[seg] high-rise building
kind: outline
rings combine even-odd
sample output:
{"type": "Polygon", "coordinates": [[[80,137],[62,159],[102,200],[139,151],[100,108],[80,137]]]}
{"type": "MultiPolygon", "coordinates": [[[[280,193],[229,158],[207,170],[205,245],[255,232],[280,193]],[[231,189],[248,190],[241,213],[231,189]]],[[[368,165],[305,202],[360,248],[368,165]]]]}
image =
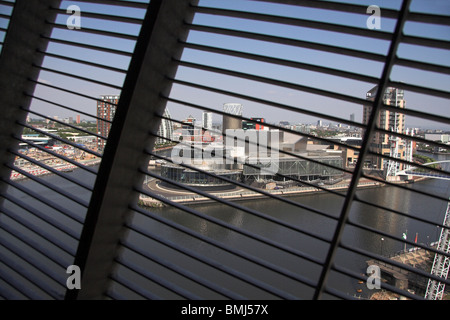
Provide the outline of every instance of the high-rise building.
{"type": "Polygon", "coordinates": [[[207,130],[211,130],[212,128],[212,112],[203,112],[202,115],[202,127],[207,130]]]}
{"type": "Polygon", "coordinates": [[[194,136],[195,127],[196,121],[196,117],[195,119],[192,115],[188,115],[190,116],[183,120],[182,121],[182,136],[184,140],[182,141],[191,140],[192,140],[194,136]]]}
{"type": "Polygon", "coordinates": [[[161,137],[157,137],[156,142],[156,144],[162,144],[171,142],[172,139],[173,141],[173,125],[171,120],[169,120],[171,117],[169,112],[167,108],[166,108],[163,114],[163,118],[164,117],[161,121],[160,128],[159,126],[158,135],[161,137]]]}
{"type": "Polygon", "coordinates": [[[223,105],[223,111],[228,114],[230,114],[229,116],[227,115],[223,115],[223,129],[224,133],[227,129],[241,129],[242,127],[242,121],[240,118],[242,115],[243,108],[242,104],[236,103],[227,103],[223,105]],[[237,116],[238,117],[233,117],[233,115],[237,116]]]}
{"type": "MultiPolygon", "coordinates": [[[[103,121],[99,119],[97,121],[97,133],[104,137],[108,137],[110,130],[111,126],[111,122],[113,119],[116,111],[116,107],[119,100],[120,96],[116,95],[105,95],[100,97],[100,100],[97,101],[97,117],[107,121],[103,121]]],[[[106,140],[99,138],[97,140],[97,146],[99,151],[103,151],[106,143],[106,140]]]]}
{"type": "MultiPolygon", "coordinates": [[[[372,151],[382,155],[394,157],[400,159],[405,159],[405,145],[404,141],[393,135],[377,131],[374,135],[370,146],[372,151]]],[[[405,114],[391,110],[381,109],[376,120],[376,124],[377,128],[403,134],[405,133],[405,114]]],[[[382,102],[386,105],[394,106],[400,109],[405,108],[406,102],[404,99],[404,91],[398,88],[388,87],[384,93],[382,102]]],[[[387,169],[389,161],[380,157],[373,156],[368,158],[372,165],[380,169],[387,169]]],[[[363,115],[363,123],[367,125],[373,107],[368,105],[364,106],[363,115]]],[[[376,86],[366,93],[366,100],[373,102],[377,93],[378,86],[376,86]]]]}

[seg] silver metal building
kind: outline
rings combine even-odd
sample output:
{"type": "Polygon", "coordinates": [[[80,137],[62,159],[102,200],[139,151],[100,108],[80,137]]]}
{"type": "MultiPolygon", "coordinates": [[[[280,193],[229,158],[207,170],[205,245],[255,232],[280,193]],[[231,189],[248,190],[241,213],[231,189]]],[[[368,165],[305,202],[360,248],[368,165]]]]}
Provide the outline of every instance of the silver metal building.
{"type": "Polygon", "coordinates": [[[242,104],[236,103],[225,103],[223,106],[223,111],[231,115],[240,116],[238,117],[228,116],[224,115],[223,118],[223,131],[227,130],[228,129],[241,129],[242,127],[242,120],[239,118],[242,116],[243,106],[242,104]]]}

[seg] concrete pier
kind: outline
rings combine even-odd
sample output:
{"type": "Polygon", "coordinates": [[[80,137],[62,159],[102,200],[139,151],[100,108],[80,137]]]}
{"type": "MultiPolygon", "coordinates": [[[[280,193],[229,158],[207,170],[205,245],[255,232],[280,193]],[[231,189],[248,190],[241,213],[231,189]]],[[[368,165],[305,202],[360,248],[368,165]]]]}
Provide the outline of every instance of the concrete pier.
{"type": "MultiPolygon", "coordinates": [[[[198,194],[186,191],[171,189],[164,189],[159,185],[158,180],[154,179],[145,186],[150,190],[174,202],[189,204],[213,202],[213,200],[198,194]]],[[[326,185],[322,186],[323,190],[317,187],[297,187],[274,190],[270,190],[264,189],[265,192],[282,196],[291,196],[304,195],[314,193],[326,192],[325,190],[343,191],[347,190],[350,181],[341,181],[343,182],[333,185],[326,185]]],[[[232,201],[262,199],[268,197],[257,192],[243,188],[237,187],[229,191],[207,191],[212,194],[212,195],[232,201]]],[[[145,195],[140,195],[140,203],[145,206],[153,207],[164,206],[161,202],[145,195]]],[[[367,180],[363,180],[358,184],[358,188],[371,188],[384,186],[381,183],[367,180]]]]}
{"type": "MultiPolygon", "coordinates": [[[[415,273],[382,261],[374,260],[368,260],[366,265],[375,265],[380,267],[381,275],[381,281],[389,284],[403,290],[408,290],[416,294],[421,295],[425,293],[428,281],[428,277],[421,276],[415,273]]],[[[433,262],[435,254],[431,251],[416,247],[395,254],[389,257],[392,260],[426,272],[430,272],[433,262]]],[[[435,248],[438,243],[432,243],[431,247],[435,248]]]]}

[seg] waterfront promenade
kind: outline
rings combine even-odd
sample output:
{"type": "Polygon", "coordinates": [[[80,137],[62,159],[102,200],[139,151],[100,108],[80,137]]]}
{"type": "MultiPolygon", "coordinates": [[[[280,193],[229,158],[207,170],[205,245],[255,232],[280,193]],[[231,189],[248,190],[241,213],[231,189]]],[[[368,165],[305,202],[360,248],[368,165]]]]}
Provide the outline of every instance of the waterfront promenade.
{"type": "MultiPolygon", "coordinates": [[[[171,201],[179,203],[187,203],[191,204],[213,202],[210,198],[194,193],[177,189],[170,189],[160,184],[158,180],[155,179],[147,183],[146,187],[153,192],[171,201]]],[[[326,190],[345,191],[348,187],[350,183],[348,179],[334,185],[324,185],[320,187],[294,187],[290,188],[273,190],[261,189],[264,192],[281,196],[294,196],[313,193],[326,192],[326,190]]],[[[237,187],[227,191],[208,191],[211,195],[229,200],[233,200],[237,201],[242,200],[248,200],[265,198],[267,196],[258,192],[239,187],[237,187]]],[[[163,202],[144,195],[140,195],[140,204],[144,206],[153,207],[158,207],[163,206],[163,202]]],[[[363,179],[358,183],[358,188],[382,187],[385,184],[367,179],[363,179]]]]}
{"type": "MultiPolygon", "coordinates": [[[[428,273],[430,272],[435,254],[431,251],[418,247],[413,247],[390,255],[388,258],[394,262],[391,264],[377,260],[367,260],[367,266],[374,265],[379,267],[381,271],[381,281],[389,284],[403,290],[408,290],[414,293],[424,294],[428,282],[428,278],[419,275],[397,266],[394,263],[407,265],[418,269],[428,273]]],[[[404,299],[397,294],[385,292],[385,290],[372,294],[371,300],[385,300],[404,299]]],[[[429,246],[435,249],[437,245],[437,242],[433,242],[429,246]]]]}

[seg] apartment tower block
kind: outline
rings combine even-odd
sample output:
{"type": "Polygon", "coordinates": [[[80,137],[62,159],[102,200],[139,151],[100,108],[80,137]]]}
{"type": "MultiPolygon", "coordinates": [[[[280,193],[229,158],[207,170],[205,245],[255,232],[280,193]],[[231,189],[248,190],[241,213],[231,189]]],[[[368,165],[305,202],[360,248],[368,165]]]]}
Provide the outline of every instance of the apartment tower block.
{"type": "MultiPolygon", "coordinates": [[[[376,131],[371,142],[370,147],[371,151],[381,155],[394,157],[400,159],[405,159],[405,154],[406,150],[405,146],[405,142],[394,135],[391,135],[385,132],[376,131]]],[[[381,108],[381,109],[376,120],[376,125],[378,129],[404,134],[405,132],[405,114],[392,110],[388,110],[381,108]]],[[[406,106],[406,102],[404,99],[404,91],[398,88],[388,87],[385,91],[383,97],[383,104],[391,106],[394,106],[399,109],[404,109],[406,106]]],[[[371,156],[366,159],[373,168],[386,169],[389,163],[389,160],[378,156],[371,156]]],[[[369,119],[372,109],[372,105],[365,105],[363,111],[363,124],[368,124],[369,119]]],[[[377,85],[366,93],[366,100],[373,102],[377,93],[378,87],[377,85]]],[[[399,169],[402,166],[398,163],[399,169]]]]}

